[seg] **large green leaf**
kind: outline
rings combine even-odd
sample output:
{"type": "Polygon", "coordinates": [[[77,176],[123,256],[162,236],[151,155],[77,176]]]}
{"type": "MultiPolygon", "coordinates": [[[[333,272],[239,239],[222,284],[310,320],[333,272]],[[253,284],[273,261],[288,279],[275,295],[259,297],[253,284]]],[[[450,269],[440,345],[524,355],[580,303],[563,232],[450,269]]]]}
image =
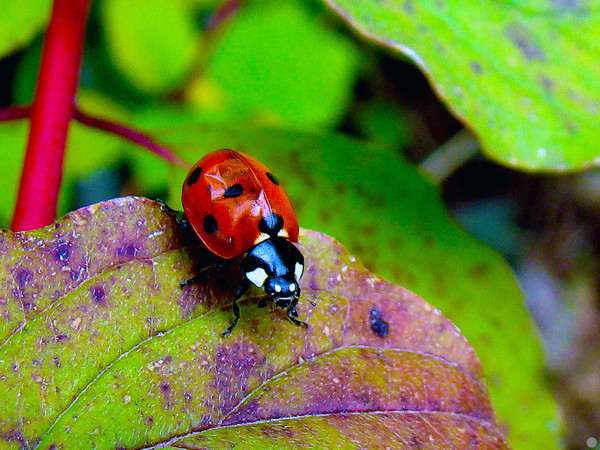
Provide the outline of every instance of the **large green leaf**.
{"type": "Polygon", "coordinates": [[[349,39],[328,29],[320,18],[305,5],[296,0],[282,2],[270,0],[248,3],[226,29],[218,35],[212,52],[206,63],[206,70],[199,81],[203,85],[211,86],[228,110],[244,112],[249,115],[259,116],[273,123],[285,123],[294,127],[310,127],[334,124],[340,119],[352,92],[352,86],[358,74],[359,56],[358,50],[349,39]]]}
{"type": "MultiPolygon", "coordinates": [[[[557,416],[554,403],[543,379],[544,362],[538,338],[524,305],[522,294],[509,267],[500,256],[459,229],[445,211],[436,188],[430,184],[411,166],[391,151],[333,135],[318,135],[261,128],[192,126],[174,127],[157,133],[191,162],[207,152],[218,148],[229,147],[250,153],[265,162],[283,181],[297,211],[301,225],[318,229],[338,238],[373,271],[417,293],[443,311],[465,334],[483,362],[491,395],[503,426],[508,430],[509,441],[518,449],[559,448],[557,416]]],[[[179,195],[184,174],[178,173],[173,190],[179,195]]]]}
{"type": "Polygon", "coordinates": [[[0,22],[0,58],[28,44],[34,36],[42,30],[49,18],[51,2],[50,0],[4,0],[1,5],[0,22]]]}
{"type": "Polygon", "coordinates": [[[114,63],[134,86],[140,90],[152,94],[159,94],[167,92],[189,75],[199,49],[199,33],[194,26],[195,19],[191,5],[186,2],[167,0],[112,0],[102,2],[101,16],[111,57],[114,63]]]}
{"type": "Polygon", "coordinates": [[[308,329],[295,327],[278,311],[270,313],[256,307],[257,292],[242,303],[243,318],[233,334],[225,339],[220,333],[231,321],[230,302],[241,277],[237,263],[207,275],[205,281],[183,288],[179,285],[210,261],[208,253],[185,239],[173,216],[148,199],[122,198],[78,210],[45,229],[18,233],[0,231],[0,285],[6,294],[0,308],[0,438],[4,448],[139,448],[161,444],[190,448],[221,448],[225,442],[238,442],[246,448],[264,448],[265,443],[281,448],[331,447],[360,448],[381,443],[404,443],[421,448],[464,448],[474,445],[492,449],[508,448],[498,428],[482,378],[481,365],[466,340],[451,322],[419,297],[370,273],[334,240],[320,233],[302,230],[300,244],[308,262],[301,285],[304,292],[298,311],[310,325],[308,329]]]}
{"type": "Polygon", "coordinates": [[[531,170],[545,169],[570,170],[598,164],[600,160],[600,141],[597,136],[600,119],[600,3],[596,0],[566,1],[533,0],[523,1],[484,2],[476,0],[449,2],[433,0],[324,0],[359,32],[410,58],[424,70],[441,97],[478,134],[487,155],[505,164],[531,170]]]}

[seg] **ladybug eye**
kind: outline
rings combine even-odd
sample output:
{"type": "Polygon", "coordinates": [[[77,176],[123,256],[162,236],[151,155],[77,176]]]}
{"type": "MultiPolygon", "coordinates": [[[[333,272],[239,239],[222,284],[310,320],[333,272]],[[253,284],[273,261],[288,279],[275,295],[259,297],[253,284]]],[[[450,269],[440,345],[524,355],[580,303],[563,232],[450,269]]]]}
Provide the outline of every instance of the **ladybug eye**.
{"type": "Polygon", "coordinates": [[[269,172],[267,172],[266,175],[268,179],[276,185],[278,186],[279,185],[279,181],[278,180],[273,173],[269,172]]]}

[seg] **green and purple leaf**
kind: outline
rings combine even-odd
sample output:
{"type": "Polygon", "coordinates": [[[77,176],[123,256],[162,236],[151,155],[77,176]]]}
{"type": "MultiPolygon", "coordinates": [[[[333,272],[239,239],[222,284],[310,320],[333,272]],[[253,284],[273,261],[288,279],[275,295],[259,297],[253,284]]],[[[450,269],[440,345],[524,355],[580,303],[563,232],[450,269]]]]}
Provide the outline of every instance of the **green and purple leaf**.
{"type": "Polygon", "coordinates": [[[74,448],[83,444],[97,448],[133,447],[214,448],[237,443],[248,448],[263,448],[268,445],[364,448],[391,442],[419,448],[508,448],[496,422],[477,357],[457,328],[437,310],[411,292],[374,276],[332,239],[320,233],[302,230],[300,244],[309,264],[301,284],[304,292],[298,311],[311,327],[307,330],[293,326],[279,310],[270,312],[256,307],[257,291],[242,303],[242,319],[230,338],[220,336],[233,317],[229,306],[239,278],[234,265],[224,270],[207,272],[206,281],[182,289],[179,284],[211,262],[211,256],[183,237],[173,218],[156,203],[145,199],[125,198],[93,205],[73,212],[46,229],[25,233],[2,232],[0,284],[5,295],[0,303],[0,440],[5,448],[74,448]]]}

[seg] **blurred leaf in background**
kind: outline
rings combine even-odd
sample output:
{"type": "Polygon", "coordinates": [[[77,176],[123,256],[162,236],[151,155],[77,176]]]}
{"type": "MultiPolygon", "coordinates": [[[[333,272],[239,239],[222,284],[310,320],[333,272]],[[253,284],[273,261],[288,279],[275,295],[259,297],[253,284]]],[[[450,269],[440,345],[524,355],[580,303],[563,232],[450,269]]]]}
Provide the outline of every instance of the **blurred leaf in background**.
{"type": "Polygon", "coordinates": [[[449,107],[477,132],[487,155],[507,165],[530,170],[573,170],[599,164],[600,146],[598,139],[598,124],[600,120],[600,65],[598,61],[600,34],[600,10],[596,1],[549,2],[542,0],[532,0],[525,2],[490,2],[470,1],[457,3],[417,1],[374,2],[369,0],[325,0],[341,17],[362,34],[411,59],[427,74],[433,86],[449,107]]]}
{"type": "MultiPolygon", "coordinates": [[[[206,61],[206,70],[197,81],[201,84],[208,83],[218,94],[227,107],[266,121],[301,128],[311,128],[335,125],[341,118],[351,99],[353,85],[358,74],[362,52],[352,41],[327,27],[317,8],[312,10],[303,2],[294,0],[283,2],[269,0],[249,3],[216,37],[206,61]]],[[[188,93],[193,102],[195,98],[193,83],[188,93]]]]}
{"type": "Polygon", "coordinates": [[[113,0],[101,2],[101,19],[110,57],[113,63],[136,88],[147,94],[159,95],[173,90],[191,73],[194,63],[200,57],[200,32],[194,22],[193,6],[190,2],[167,0],[113,0]]]}

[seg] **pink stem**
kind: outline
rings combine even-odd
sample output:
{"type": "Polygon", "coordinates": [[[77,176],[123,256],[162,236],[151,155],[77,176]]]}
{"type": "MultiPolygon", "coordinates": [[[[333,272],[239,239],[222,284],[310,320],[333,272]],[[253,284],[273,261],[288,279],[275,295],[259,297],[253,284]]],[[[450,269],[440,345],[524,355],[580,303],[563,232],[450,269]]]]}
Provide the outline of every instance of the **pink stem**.
{"type": "Polygon", "coordinates": [[[162,158],[171,163],[176,164],[186,169],[190,169],[190,165],[181,159],[167,148],[158,144],[150,137],[125,126],[114,122],[94,117],[83,112],[75,107],[73,114],[73,118],[83,124],[92,127],[120,136],[141,146],[145,147],[162,158]]]}
{"type": "Polygon", "coordinates": [[[46,226],[55,220],[58,195],[62,176],[62,167],[69,124],[72,116],[74,99],[78,81],[86,26],[91,0],[54,0],[51,19],[46,33],[36,93],[31,112],[31,124],[28,143],[14,216],[11,226],[12,230],[29,230],[46,226]]]}

